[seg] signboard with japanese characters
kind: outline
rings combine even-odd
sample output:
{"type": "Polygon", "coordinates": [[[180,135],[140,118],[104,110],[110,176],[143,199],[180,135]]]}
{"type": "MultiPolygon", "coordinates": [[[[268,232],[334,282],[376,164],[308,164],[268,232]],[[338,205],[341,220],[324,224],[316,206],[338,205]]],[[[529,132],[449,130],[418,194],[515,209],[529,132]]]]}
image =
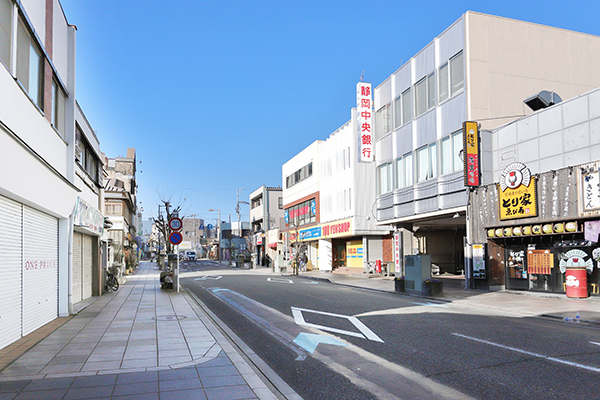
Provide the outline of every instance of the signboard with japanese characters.
{"type": "Polygon", "coordinates": [[[394,234],[394,255],[395,273],[400,274],[401,274],[402,251],[401,247],[402,243],[401,231],[396,231],[394,234]]]}
{"type": "Polygon", "coordinates": [[[75,206],[73,218],[73,222],[75,226],[83,227],[99,236],[103,234],[104,230],[104,216],[97,210],[92,207],[85,201],[78,197],[75,206]]]}
{"type": "Polygon", "coordinates": [[[579,185],[579,193],[578,197],[579,211],[580,216],[596,216],[600,215],[600,162],[595,162],[583,165],[578,167],[578,173],[579,177],[578,181],[579,185]]]}
{"type": "Polygon", "coordinates": [[[486,279],[485,258],[485,248],[484,244],[472,244],[473,270],[473,277],[476,279],[486,279]]]}
{"type": "Polygon", "coordinates": [[[463,152],[464,174],[464,182],[466,187],[476,187],[480,185],[480,174],[479,151],[479,140],[478,127],[476,122],[465,121],[463,124],[463,152]]]}
{"type": "Polygon", "coordinates": [[[522,163],[517,162],[511,164],[505,168],[501,176],[498,186],[498,196],[500,215],[500,220],[504,220],[533,217],[537,216],[537,202],[536,181],[535,177],[532,177],[529,169],[522,163]]]}
{"type": "Polygon", "coordinates": [[[359,82],[357,85],[357,99],[358,121],[358,129],[360,149],[359,158],[360,162],[373,162],[373,142],[372,135],[373,131],[372,116],[372,102],[371,83],[359,82]]]}

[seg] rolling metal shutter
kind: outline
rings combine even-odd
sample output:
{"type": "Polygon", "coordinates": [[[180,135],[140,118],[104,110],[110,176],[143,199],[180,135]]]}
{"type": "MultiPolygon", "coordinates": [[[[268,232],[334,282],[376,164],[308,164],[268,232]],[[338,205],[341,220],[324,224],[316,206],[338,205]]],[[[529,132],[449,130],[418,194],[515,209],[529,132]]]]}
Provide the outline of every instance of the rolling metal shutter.
{"type": "Polygon", "coordinates": [[[76,303],[82,300],[82,277],[83,279],[82,264],[83,259],[82,254],[82,239],[83,235],[74,231],[73,236],[73,251],[72,256],[73,260],[72,275],[72,302],[76,303]]]}
{"type": "Polygon", "coordinates": [[[23,210],[23,323],[22,334],[26,335],[58,317],[58,219],[24,205],[23,210]]]}
{"type": "Polygon", "coordinates": [[[22,317],[21,315],[22,259],[22,205],[0,195],[0,269],[2,273],[0,277],[0,349],[21,338],[22,317]]]}
{"type": "Polygon", "coordinates": [[[92,241],[93,237],[88,235],[83,235],[83,269],[82,292],[82,300],[88,298],[92,296],[92,269],[93,265],[92,260],[92,241]]]}

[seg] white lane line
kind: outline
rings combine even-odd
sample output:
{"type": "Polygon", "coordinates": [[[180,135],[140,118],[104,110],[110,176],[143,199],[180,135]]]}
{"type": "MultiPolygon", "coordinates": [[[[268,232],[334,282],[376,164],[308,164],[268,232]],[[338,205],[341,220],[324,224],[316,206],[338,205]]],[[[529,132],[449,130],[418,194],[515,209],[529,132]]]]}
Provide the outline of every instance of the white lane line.
{"type": "Polygon", "coordinates": [[[433,303],[430,302],[426,303],[415,302],[411,302],[411,304],[415,304],[421,306],[427,306],[438,307],[447,308],[447,306],[443,304],[433,303]]]}
{"type": "Polygon", "coordinates": [[[560,359],[555,357],[551,357],[536,353],[500,344],[485,340],[464,335],[457,333],[451,333],[453,335],[467,339],[497,347],[535,357],[558,363],[567,365],[591,371],[600,373],[600,368],[585,365],[560,359]]]}
{"type": "Polygon", "coordinates": [[[206,275],[205,276],[198,278],[193,279],[195,280],[218,280],[222,278],[222,276],[212,276],[206,275]]]}
{"type": "Polygon", "coordinates": [[[600,343],[596,342],[589,341],[591,342],[588,343],[600,346],[600,343]]]}
{"type": "Polygon", "coordinates": [[[288,279],[272,278],[267,278],[267,280],[268,282],[279,283],[293,284],[294,283],[293,281],[288,279]]]}

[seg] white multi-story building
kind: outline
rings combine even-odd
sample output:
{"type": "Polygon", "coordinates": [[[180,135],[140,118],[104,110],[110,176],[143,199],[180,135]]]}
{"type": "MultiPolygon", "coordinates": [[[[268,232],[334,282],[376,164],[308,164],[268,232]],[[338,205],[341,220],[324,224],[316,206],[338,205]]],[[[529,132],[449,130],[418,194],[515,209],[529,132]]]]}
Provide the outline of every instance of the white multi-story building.
{"type": "Polygon", "coordinates": [[[0,268],[2,272],[0,285],[0,349],[60,316],[68,316],[70,300],[70,251],[73,223],[72,214],[80,190],[77,185],[75,158],[75,27],[68,23],[58,0],[37,1],[27,0],[0,0],[0,268]]]}
{"type": "MultiPolygon", "coordinates": [[[[458,272],[464,269],[464,239],[467,235],[465,216],[468,196],[465,187],[460,152],[463,148],[462,125],[464,121],[476,121],[485,129],[490,129],[532,112],[523,102],[530,96],[543,90],[554,92],[565,98],[571,98],[600,86],[600,75],[596,66],[600,60],[600,38],[591,35],[468,11],[375,89],[374,96],[376,115],[375,155],[377,167],[377,196],[376,213],[379,224],[393,224],[404,236],[403,242],[412,246],[403,253],[428,253],[442,271],[458,272]]],[[[481,157],[481,171],[491,171],[491,158],[481,157]]],[[[489,144],[482,143],[484,152],[490,152],[489,144]]]]}
{"type": "Polygon", "coordinates": [[[76,166],[75,171],[75,184],[79,190],[73,213],[73,222],[71,282],[70,303],[73,304],[94,296],[103,294],[104,278],[104,271],[103,266],[106,255],[106,242],[101,243],[100,239],[104,231],[104,217],[102,213],[103,191],[103,164],[99,141],[94,131],[77,102],[76,111],[75,154],[74,161],[76,166]]]}
{"type": "Polygon", "coordinates": [[[314,266],[323,271],[330,271],[336,268],[343,268],[360,273],[368,271],[369,263],[385,259],[384,250],[384,237],[390,233],[388,229],[376,226],[373,211],[375,199],[375,185],[372,178],[375,173],[375,163],[359,162],[359,134],[357,109],[352,109],[350,120],[330,135],[326,140],[314,142],[282,166],[284,215],[286,225],[287,243],[293,252],[305,252],[314,266]]]}

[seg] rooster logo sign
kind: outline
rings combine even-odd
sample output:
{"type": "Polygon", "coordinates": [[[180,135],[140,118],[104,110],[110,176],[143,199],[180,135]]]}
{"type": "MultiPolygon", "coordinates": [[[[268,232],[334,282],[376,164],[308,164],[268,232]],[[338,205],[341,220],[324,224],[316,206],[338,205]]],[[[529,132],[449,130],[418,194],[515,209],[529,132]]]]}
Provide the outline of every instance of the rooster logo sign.
{"type": "Polygon", "coordinates": [[[502,191],[504,191],[508,188],[513,189],[517,188],[522,184],[528,188],[530,182],[531,176],[530,170],[523,164],[519,162],[515,162],[506,167],[501,175],[500,184],[502,191]]]}

